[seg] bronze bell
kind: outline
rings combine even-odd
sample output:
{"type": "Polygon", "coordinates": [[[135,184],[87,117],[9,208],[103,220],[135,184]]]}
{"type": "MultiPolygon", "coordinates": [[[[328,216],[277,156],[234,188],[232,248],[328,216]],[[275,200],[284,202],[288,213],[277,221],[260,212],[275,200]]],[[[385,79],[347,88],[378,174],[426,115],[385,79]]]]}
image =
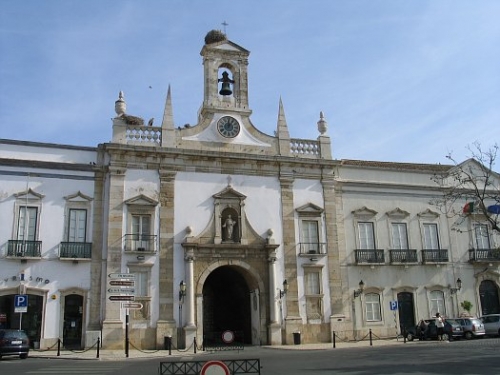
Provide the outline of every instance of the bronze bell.
{"type": "Polygon", "coordinates": [[[232,94],[231,88],[230,87],[230,83],[228,82],[223,82],[222,85],[221,90],[219,92],[220,95],[227,96],[232,94]]]}
{"type": "Polygon", "coordinates": [[[230,85],[232,83],[234,83],[235,82],[228,77],[228,74],[225,70],[222,74],[222,78],[218,79],[218,82],[222,82],[221,90],[219,92],[220,95],[227,96],[232,94],[232,91],[230,85]]]}

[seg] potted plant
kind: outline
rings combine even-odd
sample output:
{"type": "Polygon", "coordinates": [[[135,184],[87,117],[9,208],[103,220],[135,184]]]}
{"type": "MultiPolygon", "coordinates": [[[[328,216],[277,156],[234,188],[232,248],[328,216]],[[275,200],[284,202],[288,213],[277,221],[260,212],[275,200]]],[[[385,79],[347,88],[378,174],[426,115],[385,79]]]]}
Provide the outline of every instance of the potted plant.
{"type": "Polygon", "coordinates": [[[468,316],[471,316],[471,310],[473,306],[473,304],[469,301],[465,300],[460,304],[463,309],[467,312],[468,316]]]}

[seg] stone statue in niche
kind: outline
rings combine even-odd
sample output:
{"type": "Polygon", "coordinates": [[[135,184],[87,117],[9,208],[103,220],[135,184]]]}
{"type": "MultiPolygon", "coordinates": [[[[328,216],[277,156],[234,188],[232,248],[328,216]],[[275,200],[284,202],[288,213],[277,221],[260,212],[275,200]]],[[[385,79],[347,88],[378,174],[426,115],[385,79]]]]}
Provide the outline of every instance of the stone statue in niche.
{"type": "Polygon", "coordinates": [[[222,227],[224,230],[224,241],[233,241],[234,237],[233,236],[234,227],[236,226],[237,222],[233,220],[230,214],[229,214],[226,219],[222,225],[222,227]]]}

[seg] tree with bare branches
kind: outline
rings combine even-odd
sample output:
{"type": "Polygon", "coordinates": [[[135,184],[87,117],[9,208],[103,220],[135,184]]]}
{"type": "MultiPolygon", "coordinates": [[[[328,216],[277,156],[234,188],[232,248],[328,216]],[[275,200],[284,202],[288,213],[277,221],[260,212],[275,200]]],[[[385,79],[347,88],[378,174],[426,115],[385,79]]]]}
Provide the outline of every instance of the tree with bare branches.
{"type": "Polygon", "coordinates": [[[489,223],[490,228],[496,233],[500,235],[500,175],[494,169],[499,149],[497,144],[485,150],[476,142],[467,148],[471,154],[471,158],[459,164],[450,153],[447,157],[453,164],[448,170],[435,174],[431,179],[439,185],[442,195],[430,202],[451,218],[456,218],[455,229],[460,231],[459,226],[469,217],[478,222],[489,223]]]}

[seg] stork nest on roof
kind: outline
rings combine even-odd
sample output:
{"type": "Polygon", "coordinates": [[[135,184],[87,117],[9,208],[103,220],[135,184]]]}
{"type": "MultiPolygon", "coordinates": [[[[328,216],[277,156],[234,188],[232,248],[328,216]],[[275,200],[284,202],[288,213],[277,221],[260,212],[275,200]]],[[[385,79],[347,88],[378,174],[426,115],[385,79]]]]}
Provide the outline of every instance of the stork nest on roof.
{"type": "Polygon", "coordinates": [[[142,118],[130,115],[122,114],[120,117],[124,120],[126,124],[131,125],[138,125],[140,126],[144,125],[144,119],[142,118]]]}

